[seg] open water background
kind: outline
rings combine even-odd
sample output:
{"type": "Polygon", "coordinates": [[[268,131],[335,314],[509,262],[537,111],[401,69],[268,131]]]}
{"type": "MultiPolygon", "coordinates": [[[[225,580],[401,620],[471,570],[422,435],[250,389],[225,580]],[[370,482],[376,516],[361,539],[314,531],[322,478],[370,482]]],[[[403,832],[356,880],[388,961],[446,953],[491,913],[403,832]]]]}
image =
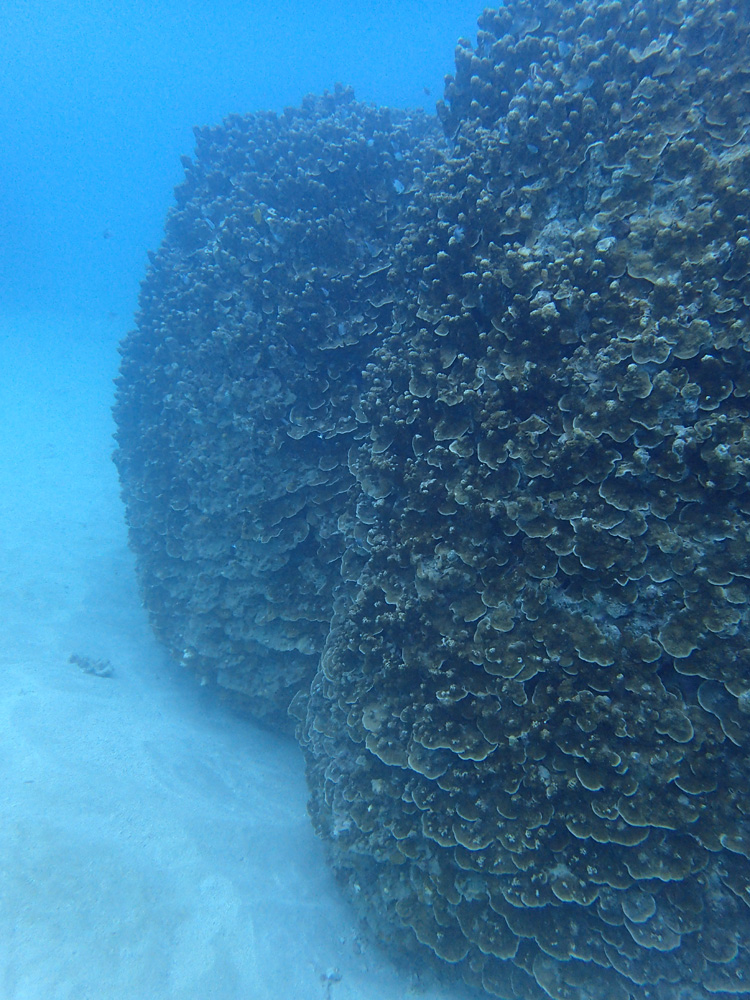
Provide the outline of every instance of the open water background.
{"type": "Polygon", "coordinates": [[[331,89],[337,81],[353,86],[358,100],[388,105],[431,109],[442,94],[443,76],[452,70],[454,46],[460,36],[475,38],[479,0],[389,0],[385,2],[254,0],[3,0],[0,10],[0,270],[0,311],[61,309],[111,318],[120,330],[128,328],[148,250],[160,243],[164,217],[182,173],[179,156],[193,151],[193,126],[216,123],[228,114],[282,109],[299,103],[305,94],[331,89]]]}

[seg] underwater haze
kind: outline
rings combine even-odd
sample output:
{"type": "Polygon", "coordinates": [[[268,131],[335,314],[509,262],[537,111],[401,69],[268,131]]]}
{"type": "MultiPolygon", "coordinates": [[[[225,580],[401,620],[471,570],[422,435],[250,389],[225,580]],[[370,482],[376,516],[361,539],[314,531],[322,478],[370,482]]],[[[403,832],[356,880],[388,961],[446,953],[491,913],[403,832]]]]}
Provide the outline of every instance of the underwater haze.
{"type": "MultiPolygon", "coordinates": [[[[4,1000],[263,1000],[392,999],[420,986],[415,971],[397,967],[361,933],[356,917],[341,897],[309,822],[300,749],[240,719],[164,654],[146,625],[111,454],[113,386],[119,341],[131,327],[149,250],[157,250],[185,157],[194,153],[193,127],[217,124],[225,115],[298,105],[306,93],[351,83],[362,101],[434,108],[459,35],[474,36],[478,6],[473,2],[325,3],[140,0],[5,0],[0,11],[0,461],[0,764],[3,820],[0,832],[0,997],[4,1000]]],[[[422,996],[440,998],[455,994],[427,985],[422,996]]]]}
{"type": "Polygon", "coordinates": [[[227,114],[296,106],[305,94],[332,89],[337,81],[354,87],[359,100],[400,107],[422,106],[433,111],[460,36],[473,37],[480,5],[464,0],[346,3],[341,0],[312,4],[292,2],[112,2],[108,0],[8,0],[2,5],[0,43],[0,142],[2,146],[0,230],[0,299],[7,309],[44,309],[49,305],[95,316],[116,312],[121,329],[128,326],[148,250],[157,248],[174,186],[181,178],[180,156],[193,152],[193,126],[217,123],[227,114]]]}

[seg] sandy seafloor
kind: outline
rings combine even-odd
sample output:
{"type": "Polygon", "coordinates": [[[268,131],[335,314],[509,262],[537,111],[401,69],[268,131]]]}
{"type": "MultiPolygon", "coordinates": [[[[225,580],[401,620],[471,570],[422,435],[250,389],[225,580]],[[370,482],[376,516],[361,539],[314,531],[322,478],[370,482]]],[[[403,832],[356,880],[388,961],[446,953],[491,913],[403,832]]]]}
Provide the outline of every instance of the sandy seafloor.
{"type": "Polygon", "coordinates": [[[117,361],[116,344],[128,321],[43,316],[0,318],[0,962],[0,1000],[334,1000],[459,999],[464,991],[398,967],[362,933],[334,881],[308,820],[302,757],[297,747],[239,718],[181,667],[171,662],[152,636],[139,597],[111,455],[113,425],[110,412],[117,361]],[[67,661],[72,653],[112,661],[113,677],[94,677],[67,661]]]}

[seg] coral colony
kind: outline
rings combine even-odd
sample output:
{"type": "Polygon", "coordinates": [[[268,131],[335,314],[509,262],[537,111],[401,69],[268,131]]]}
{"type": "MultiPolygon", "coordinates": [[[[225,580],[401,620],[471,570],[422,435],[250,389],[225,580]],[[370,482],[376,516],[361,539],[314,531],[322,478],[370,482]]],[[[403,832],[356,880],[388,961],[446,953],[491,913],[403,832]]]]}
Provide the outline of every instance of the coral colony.
{"type": "Polygon", "coordinates": [[[136,330],[125,339],[116,408],[119,468],[140,578],[155,630],[176,655],[267,723],[296,728],[307,759],[313,822],[355,907],[383,940],[438,957],[492,996],[528,1000],[708,1000],[750,993],[750,792],[747,779],[750,718],[750,365],[750,7],[747,1],[509,2],[481,15],[476,47],[462,41],[435,118],[362,105],[343,87],[283,113],[239,116],[197,133],[197,146],[143,287],[136,330]]]}

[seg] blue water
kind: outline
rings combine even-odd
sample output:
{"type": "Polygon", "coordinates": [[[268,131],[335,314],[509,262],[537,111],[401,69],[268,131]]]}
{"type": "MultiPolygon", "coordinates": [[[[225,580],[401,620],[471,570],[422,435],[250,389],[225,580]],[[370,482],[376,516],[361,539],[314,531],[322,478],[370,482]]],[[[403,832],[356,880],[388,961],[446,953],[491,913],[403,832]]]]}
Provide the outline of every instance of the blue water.
{"type": "Polygon", "coordinates": [[[0,25],[0,309],[68,309],[107,318],[127,328],[148,251],[158,245],[173,186],[182,178],[179,157],[193,150],[192,126],[216,123],[225,115],[296,105],[306,93],[331,89],[337,81],[352,85],[359,100],[396,106],[432,108],[442,93],[443,74],[452,71],[454,45],[460,36],[475,38],[476,18],[482,6],[477,0],[397,0],[357,3],[332,0],[313,4],[279,0],[256,2],[233,0],[3,0],[0,25]]]}

